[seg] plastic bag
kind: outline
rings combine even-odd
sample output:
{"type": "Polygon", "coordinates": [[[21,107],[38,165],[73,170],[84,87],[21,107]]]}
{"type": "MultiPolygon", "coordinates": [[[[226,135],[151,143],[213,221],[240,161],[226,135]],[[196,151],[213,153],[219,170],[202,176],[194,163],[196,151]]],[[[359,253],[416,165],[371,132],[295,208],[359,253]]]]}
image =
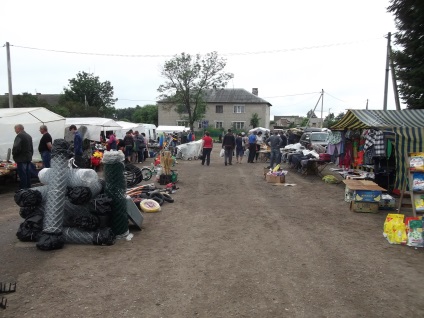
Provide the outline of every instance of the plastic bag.
{"type": "Polygon", "coordinates": [[[108,197],[105,195],[100,195],[93,200],[91,201],[93,213],[100,216],[101,215],[110,215],[112,211],[112,199],[108,197]]]}
{"type": "Polygon", "coordinates": [[[43,225],[43,216],[39,214],[35,214],[31,216],[25,219],[26,220],[22,223],[21,223],[16,234],[17,238],[21,241],[26,242],[31,242],[29,241],[35,242],[39,239],[42,233],[43,225]]]}
{"type": "Polygon", "coordinates": [[[225,155],[225,150],[223,149],[221,149],[220,153],[220,157],[224,157],[225,155]]]}
{"type": "Polygon", "coordinates": [[[407,244],[408,246],[419,247],[423,247],[424,243],[423,234],[423,224],[422,220],[411,220],[409,223],[408,241],[407,244]]]}
{"type": "Polygon", "coordinates": [[[79,186],[75,186],[77,187],[68,187],[67,190],[67,195],[69,199],[69,200],[72,204],[79,205],[89,202],[92,196],[92,193],[89,187],[79,186]]]}
{"type": "Polygon", "coordinates": [[[405,243],[407,239],[406,232],[406,226],[404,222],[404,214],[388,214],[385,221],[384,226],[384,230],[383,234],[386,238],[390,244],[400,244],[405,243]]]}
{"type": "Polygon", "coordinates": [[[423,212],[424,210],[424,194],[415,194],[414,197],[414,203],[416,211],[421,212],[423,212]]]}
{"type": "Polygon", "coordinates": [[[51,250],[63,248],[65,241],[61,233],[57,234],[50,233],[48,234],[42,234],[38,241],[36,245],[37,248],[41,250],[51,250]]]}
{"type": "Polygon", "coordinates": [[[42,201],[42,197],[41,193],[37,190],[27,189],[21,189],[16,192],[14,196],[14,199],[17,205],[21,207],[26,207],[35,206],[39,205],[42,201]]]}
{"type": "Polygon", "coordinates": [[[424,152],[418,152],[414,153],[410,153],[410,170],[413,171],[424,171],[424,152]]]}
{"type": "Polygon", "coordinates": [[[424,173],[419,172],[415,172],[413,175],[413,191],[420,192],[424,191],[424,173]]]}
{"type": "Polygon", "coordinates": [[[338,184],[340,182],[335,176],[331,175],[327,175],[323,177],[322,180],[326,183],[334,184],[338,184]]]}

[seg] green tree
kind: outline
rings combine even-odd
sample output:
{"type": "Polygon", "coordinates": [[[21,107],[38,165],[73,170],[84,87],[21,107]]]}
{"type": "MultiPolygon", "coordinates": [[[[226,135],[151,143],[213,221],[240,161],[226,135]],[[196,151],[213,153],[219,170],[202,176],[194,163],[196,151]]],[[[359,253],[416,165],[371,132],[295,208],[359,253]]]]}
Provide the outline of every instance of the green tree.
{"type": "Polygon", "coordinates": [[[329,128],[334,125],[335,120],[335,116],[334,113],[331,113],[327,115],[324,119],[323,123],[323,127],[328,128],[329,128]]]}
{"type": "Polygon", "coordinates": [[[388,12],[393,13],[398,31],[394,34],[395,39],[394,43],[402,48],[393,52],[392,56],[395,66],[396,76],[399,81],[399,91],[402,99],[406,104],[408,108],[415,109],[424,109],[424,52],[423,48],[424,28],[424,2],[413,0],[390,0],[391,5],[387,8],[388,12]]]}
{"type": "Polygon", "coordinates": [[[157,105],[146,105],[142,107],[136,106],[138,107],[135,111],[132,116],[132,121],[138,123],[142,123],[158,125],[158,109],[157,105]]]}
{"type": "Polygon", "coordinates": [[[252,128],[255,128],[259,126],[259,122],[261,118],[258,117],[260,116],[256,113],[254,113],[251,118],[250,121],[250,126],[252,126],[252,128]]]}
{"type": "MultiPolygon", "coordinates": [[[[118,100],[113,98],[114,92],[113,87],[109,81],[100,82],[99,77],[91,73],[79,72],[76,76],[76,78],[70,79],[68,88],[64,87],[64,94],[61,99],[60,104],[65,106],[67,102],[73,102],[82,105],[86,108],[86,111],[78,111],[81,113],[92,114],[92,116],[111,116],[115,113],[114,103],[118,100]]],[[[77,116],[74,113],[73,116],[77,116]]]]}
{"type": "MultiPolygon", "coordinates": [[[[16,108],[21,108],[42,107],[49,108],[49,106],[45,100],[40,100],[37,95],[32,95],[31,93],[25,92],[24,93],[16,95],[13,96],[13,107],[16,108]]],[[[0,108],[8,108],[9,106],[9,101],[8,97],[4,97],[2,100],[0,108]]]]}
{"type": "Polygon", "coordinates": [[[158,90],[161,94],[160,97],[164,102],[176,105],[175,111],[180,114],[181,119],[189,121],[190,129],[194,131],[194,122],[202,119],[206,111],[205,96],[206,90],[213,89],[225,88],[229,80],[233,78],[233,74],[223,72],[226,65],[226,60],[218,57],[217,52],[212,52],[203,57],[199,54],[192,56],[186,53],[181,53],[165,63],[161,71],[161,75],[166,79],[165,83],[159,86],[158,90]]]}
{"type": "Polygon", "coordinates": [[[314,111],[312,110],[308,111],[308,112],[306,117],[309,118],[317,118],[317,117],[314,111]]]}
{"type": "Polygon", "coordinates": [[[136,107],[120,108],[115,110],[115,118],[122,121],[126,121],[131,122],[135,112],[136,112],[136,110],[141,108],[141,107],[137,105],[136,107]]]}

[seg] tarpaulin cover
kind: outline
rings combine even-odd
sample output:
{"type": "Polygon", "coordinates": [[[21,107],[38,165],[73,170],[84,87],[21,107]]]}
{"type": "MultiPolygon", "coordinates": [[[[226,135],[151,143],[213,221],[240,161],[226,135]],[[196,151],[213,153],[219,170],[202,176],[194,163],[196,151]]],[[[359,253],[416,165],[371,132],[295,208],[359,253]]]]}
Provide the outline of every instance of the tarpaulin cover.
{"type": "Polygon", "coordinates": [[[52,137],[53,140],[59,138],[64,138],[65,118],[45,108],[39,107],[37,108],[4,108],[0,109],[0,131],[2,132],[0,135],[0,159],[5,161],[8,149],[12,149],[15,137],[14,126],[17,124],[22,124],[25,130],[32,138],[34,151],[33,160],[41,160],[41,156],[37,149],[42,135],[39,130],[40,126],[44,124],[48,127],[48,131],[52,137]]]}
{"type": "Polygon", "coordinates": [[[199,157],[202,151],[203,140],[199,140],[183,144],[177,146],[177,158],[180,158],[184,160],[193,159],[196,157],[199,157]]]}

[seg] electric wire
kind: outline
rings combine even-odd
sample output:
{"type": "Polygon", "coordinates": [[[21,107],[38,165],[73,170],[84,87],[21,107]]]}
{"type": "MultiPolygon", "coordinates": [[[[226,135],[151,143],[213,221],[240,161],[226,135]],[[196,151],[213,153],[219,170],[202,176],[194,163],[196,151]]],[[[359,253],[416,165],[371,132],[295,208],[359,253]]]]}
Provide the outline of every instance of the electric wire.
{"type": "MultiPolygon", "coordinates": [[[[254,55],[267,54],[283,53],[287,52],[300,51],[316,49],[332,47],[339,46],[350,45],[359,43],[381,39],[381,37],[373,38],[347,42],[334,43],[302,47],[295,48],[281,49],[272,50],[256,51],[238,52],[222,53],[219,55],[226,56],[254,55]]],[[[176,55],[162,54],[125,54],[105,53],[83,52],[41,48],[32,47],[17,45],[10,45],[16,48],[49,52],[57,53],[70,54],[84,55],[101,56],[118,57],[133,58],[168,58],[173,57],[176,55]]]]}

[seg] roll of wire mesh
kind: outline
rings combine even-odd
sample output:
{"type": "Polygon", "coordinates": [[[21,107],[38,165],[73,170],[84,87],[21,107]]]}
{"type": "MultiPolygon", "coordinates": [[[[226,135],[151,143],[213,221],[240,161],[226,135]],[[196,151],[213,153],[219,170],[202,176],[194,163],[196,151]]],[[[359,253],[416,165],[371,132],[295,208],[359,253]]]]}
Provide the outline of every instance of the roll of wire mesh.
{"type": "MultiPolygon", "coordinates": [[[[92,169],[69,169],[69,175],[68,186],[72,187],[83,186],[89,187],[92,193],[92,196],[95,197],[102,191],[103,185],[96,172],[92,169]]],[[[38,177],[41,183],[48,184],[52,173],[51,168],[45,168],[40,171],[38,177]]]]}
{"type": "Polygon", "coordinates": [[[124,174],[125,170],[124,162],[125,158],[124,154],[120,151],[106,151],[103,156],[104,170],[104,177],[106,182],[105,193],[108,197],[112,199],[112,204],[111,227],[114,234],[119,238],[128,235],[128,222],[126,198],[126,179],[124,174]]]}
{"type": "Polygon", "coordinates": [[[58,249],[63,247],[62,228],[63,224],[64,208],[69,172],[68,161],[70,155],[69,150],[69,144],[63,139],[56,139],[53,143],[51,159],[51,174],[48,186],[47,196],[45,206],[45,211],[43,221],[43,233],[40,239],[37,243],[37,248],[44,250],[58,249]]]}
{"type": "Polygon", "coordinates": [[[95,231],[88,231],[77,228],[65,227],[63,230],[64,239],[66,243],[81,244],[107,245],[114,245],[116,237],[113,231],[109,228],[99,229],[95,231]]]}

